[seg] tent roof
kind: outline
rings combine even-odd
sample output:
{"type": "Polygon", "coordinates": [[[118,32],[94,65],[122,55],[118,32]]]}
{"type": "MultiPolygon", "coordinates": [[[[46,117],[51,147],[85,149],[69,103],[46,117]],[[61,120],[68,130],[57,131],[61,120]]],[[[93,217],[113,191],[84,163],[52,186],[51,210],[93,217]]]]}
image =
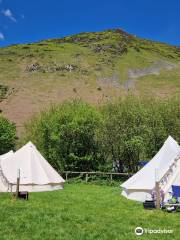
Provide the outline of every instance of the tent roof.
{"type": "Polygon", "coordinates": [[[38,184],[42,185],[47,184],[56,184],[64,182],[64,180],[53,168],[45,159],[31,142],[29,142],[21,148],[12,155],[11,155],[7,158],[1,160],[1,165],[3,172],[7,179],[10,183],[15,184],[17,181],[17,172],[19,168],[20,170],[20,184],[38,184]]]}
{"type": "Polygon", "coordinates": [[[3,159],[5,159],[12,155],[14,153],[11,149],[10,151],[2,155],[0,155],[0,160],[3,159]]]}
{"type": "Polygon", "coordinates": [[[170,136],[169,136],[162,147],[157,154],[153,157],[151,161],[150,161],[140,170],[134,175],[121,185],[123,188],[130,189],[153,189],[155,185],[155,181],[161,178],[166,173],[170,166],[174,161],[176,157],[180,154],[180,147],[176,141],[170,136]]]}

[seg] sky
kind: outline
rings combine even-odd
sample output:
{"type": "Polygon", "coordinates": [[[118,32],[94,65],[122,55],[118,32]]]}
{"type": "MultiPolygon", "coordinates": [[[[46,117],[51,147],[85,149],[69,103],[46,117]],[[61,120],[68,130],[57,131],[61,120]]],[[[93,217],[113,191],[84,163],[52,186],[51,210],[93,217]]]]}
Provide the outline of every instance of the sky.
{"type": "Polygon", "coordinates": [[[149,39],[168,43],[174,45],[180,45],[180,0],[95,0],[15,0],[0,0],[0,47],[20,43],[36,42],[45,39],[56,38],[78,33],[83,32],[87,32],[102,31],[108,29],[120,28],[128,32],[141,37],[149,39]]]}

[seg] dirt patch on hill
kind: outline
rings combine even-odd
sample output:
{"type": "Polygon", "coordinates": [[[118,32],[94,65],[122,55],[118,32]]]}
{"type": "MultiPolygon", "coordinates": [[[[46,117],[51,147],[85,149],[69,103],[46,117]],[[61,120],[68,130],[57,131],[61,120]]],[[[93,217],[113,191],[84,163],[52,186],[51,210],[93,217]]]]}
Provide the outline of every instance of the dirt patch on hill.
{"type": "Polygon", "coordinates": [[[147,67],[140,69],[129,69],[128,72],[128,77],[126,81],[123,85],[123,88],[124,86],[125,90],[129,90],[133,88],[135,88],[135,84],[136,80],[137,79],[141,77],[153,74],[154,75],[159,75],[162,70],[170,70],[176,67],[178,65],[173,63],[161,61],[156,61],[158,62],[155,62],[151,65],[147,67]]]}
{"type": "Polygon", "coordinates": [[[112,87],[119,88],[121,87],[120,82],[120,78],[119,74],[115,73],[110,76],[108,77],[99,77],[97,80],[98,84],[102,85],[103,87],[104,85],[107,86],[112,87]]]}
{"type": "Polygon", "coordinates": [[[120,76],[118,73],[114,73],[110,76],[103,77],[99,77],[97,80],[98,84],[99,84],[103,87],[105,86],[118,88],[122,88],[126,90],[127,91],[135,88],[135,83],[138,78],[149,75],[153,74],[155,75],[159,75],[162,70],[171,70],[177,66],[178,65],[173,63],[162,61],[159,61],[155,62],[151,65],[147,67],[140,69],[141,68],[133,69],[129,69],[127,72],[127,80],[123,83],[122,84],[120,76]]]}
{"type": "Polygon", "coordinates": [[[144,76],[153,74],[155,75],[159,75],[162,69],[163,70],[170,70],[176,67],[177,65],[178,64],[174,64],[169,62],[160,61],[156,61],[158,62],[155,62],[151,65],[147,67],[140,69],[129,69],[128,72],[128,76],[127,81],[123,84],[123,88],[124,86],[125,90],[129,90],[133,88],[135,88],[135,83],[136,79],[137,79],[144,76]]]}

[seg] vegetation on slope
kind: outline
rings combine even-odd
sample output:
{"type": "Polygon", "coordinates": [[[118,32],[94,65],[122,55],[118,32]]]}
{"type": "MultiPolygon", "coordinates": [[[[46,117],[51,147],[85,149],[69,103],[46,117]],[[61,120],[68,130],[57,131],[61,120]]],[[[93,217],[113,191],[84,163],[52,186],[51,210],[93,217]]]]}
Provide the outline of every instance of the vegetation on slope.
{"type": "Polygon", "coordinates": [[[35,113],[51,103],[61,102],[68,99],[82,99],[95,104],[98,104],[115,99],[120,96],[125,95],[127,91],[131,91],[134,95],[148,96],[156,96],[163,98],[176,95],[179,91],[180,73],[180,52],[179,47],[169,46],[169,45],[141,39],[135,36],[128,34],[122,30],[116,29],[93,33],[84,33],[62,38],[42,41],[37,43],[29,44],[16,45],[0,49],[0,83],[14,90],[5,103],[1,103],[1,107],[5,114],[19,126],[22,126],[23,122],[35,113]]]}
{"type": "Polygon", "coordinates": [[[4,85],[0,85],[0,102],[6,98],[8,91],[8,87],[4,85]]]}

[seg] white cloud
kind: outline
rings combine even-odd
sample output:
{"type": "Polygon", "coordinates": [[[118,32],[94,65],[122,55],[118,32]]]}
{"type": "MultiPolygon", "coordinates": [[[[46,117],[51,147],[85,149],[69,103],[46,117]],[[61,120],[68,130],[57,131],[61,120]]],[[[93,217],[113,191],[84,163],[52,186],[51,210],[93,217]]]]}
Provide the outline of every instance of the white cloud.
{"type": "Polygon", "coordinates": [[[13,15],[10,9],[5,9],[7,10],[3,10],[2,13],[2,14],[10,19],[15,22],[17,21],[15,17],[13,15]]]}
{"type": "Polygon", "coordinates": [[[0,32],[0,40],[4,40],[5,38],[2,32],[0,32]]]}

